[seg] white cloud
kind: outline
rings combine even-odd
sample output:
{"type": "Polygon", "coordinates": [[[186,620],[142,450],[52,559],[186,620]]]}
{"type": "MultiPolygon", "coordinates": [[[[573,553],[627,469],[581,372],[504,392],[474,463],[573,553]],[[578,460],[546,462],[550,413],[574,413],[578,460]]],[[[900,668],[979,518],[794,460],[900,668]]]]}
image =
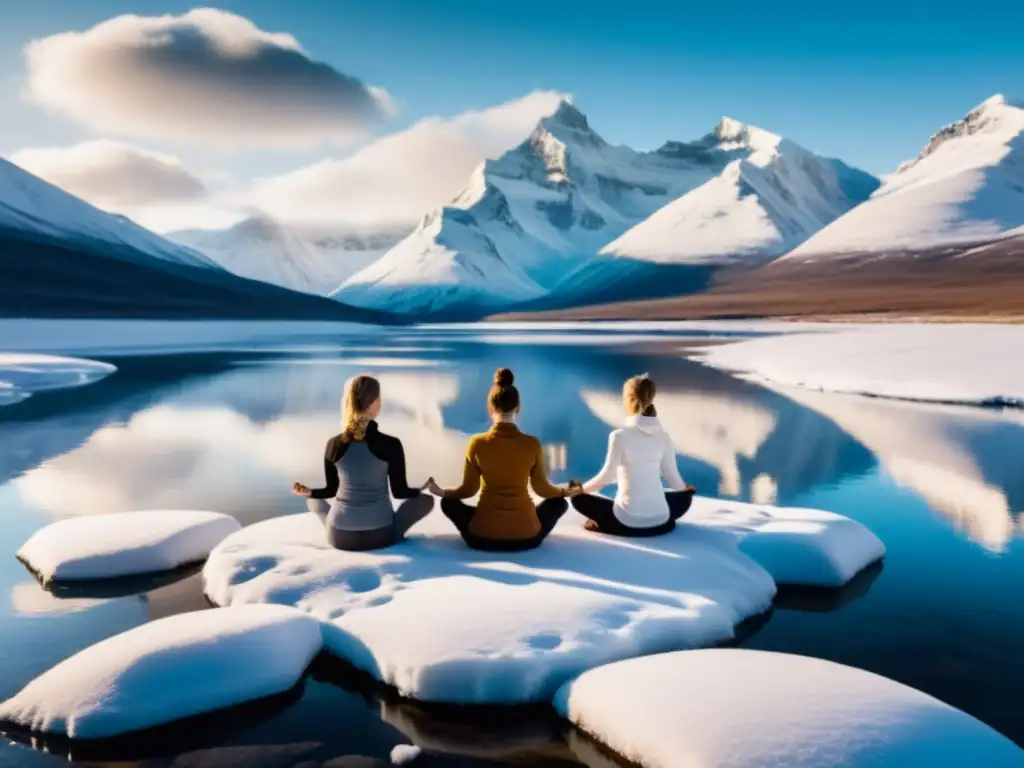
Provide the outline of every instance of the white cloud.
{"type": "Polygon", "coordinates": [[[540,119],[553,112],[565,95],[549,91],[539,91],[488,109],[466,112],[451,118],[430,117],[419,121],[407,129],[378,139],[346,159],[327,159],[283,175],[257,181],[245,202],[287,221],[358,227],[409,226],[431,209],[450,201],[465,185],[472,170],[486,158],[494,157],[523,141],[540,119]]]}
{"type": "Polygon", "coordinates": [[[242,218],[239,213],[224,209],[211,200],[209,190],[203,180],[188,170],[173,156],[121,142],[97,140],[66,147],[27,148],[13,154],[11,161],[33,174],[105,211],[122,214],[156,231],[163,232],[192,227],[213,228],[229,226],[242,218]]]}
{"type": "Polygon", "coordinates": [[[27,148],[10,157],[11,161],[37,176],[101,208],[119,210],[124,207],[135,207],[150,204],[201,200],[209,193],[201,180],[186,170],[178,160],[171,156],[123,143],[103,140],[85,142],[69,147],[27,148]]]}
{"type": "Polygon", "coordinates": [[[292,35],[261,31],[250,20],[225,11],[203,8],[178,16],[117,16],[82,32],[66,32],[31,42],[25,49],[28,68],[27,97],[102,133],[196,142],[221,146],[310,146],[326,140],[349,140],[365,134],[371,124],[394,110],[389,94],[310,58],[292,35]]]}

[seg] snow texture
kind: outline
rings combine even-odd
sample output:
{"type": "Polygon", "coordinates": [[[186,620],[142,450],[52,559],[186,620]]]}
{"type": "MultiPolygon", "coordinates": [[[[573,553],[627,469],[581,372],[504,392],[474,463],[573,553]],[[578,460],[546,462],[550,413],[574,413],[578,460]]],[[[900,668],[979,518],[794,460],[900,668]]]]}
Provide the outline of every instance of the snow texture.
{"type": "Polygon", "coordinates": [[[706,349],[696,356],[701,362],[767,382],[830,391],[942,403],[1024,405],[1024,326],[1010,325],[889,324],[815,333],[791,334],[747,340],[706,349]]]}
{"type": "Polygon", "coordinates": [[[540,549],[510,557],[468,550],[446,519],[436,513],[417,525],[403,543],[378,552],[342,553],[327,546],[321,522],[308,513],[258,523],[226,539],[211,555],[203,571],[207,596],[217,604],[276,603],[296,606],[323,620],[326,648],[411,698],[436,702],[506,704],[546,700],[563,681],[590,667],[645,653],[710,645],[731,638],[738,622],[767,610],[775,593],[774,581],[755,562],[737,552],[730,538],[671,536],[640,542],[589,535],[573,514],[540,549]]]}
{"type": "Polygon", "coordinates": [[[110,364],[85,359],[26,353],[0,353],[0,406],[12,404],[26,399],[35,392],[57,390],[81,386],[95,382],[115,372],[117,368],[110,364]]]}
{"type": "Polygon", "coordinates": [[[322,233],[306,232],[263,216],[255,216],[224,230],[194,230],[171,233],[172,239],[198,250],[229,271],[244,277],[307,293],[324,296],[338,288],[346,279],[375,261],[401,238],[393,233],[385,232],[369,236],[348,235],[334,236],[322,233]]]}
{"type": "Polygon", "coordinates": [[[179,510],[130,512],[70,518],[53,523],[39,530],[20,548],[17,555],[43,582],[103,579],[171,570],[186,564],[204,560],[221,541],[242,528],[233,517],[215,512],[179,510]]]}
{"type": "Polygon", "coordinates": [[[768,506],[696,497],[686,517],[687,524],[729,533],[734,537],[739,550],[763,566],[778,584],[836,588],[843,586],[858,573],[886,555],[884,544],[865,526],[841,515],[819,510],[768,506]]]}
{"type": "Polygon", "coordinates": [[[865,202],[829,226],[783,258],[789,261],[808,261],[854,253],[872,253],[892,248],[912,250],[951,244],[992,241],[1024,226],[1024,107],[997,95],[981,104],[962,119],[939,130],[915,160],[905,163],[865,202]]]}
{"type": "Polygon", "coordinates": [[[26,729],[78,739],[100,739],[136,731],[281,693],[294,687],[323,645],[319,624],[302,612],[287,607],[266,605],[180,614],[148,623],[90,646],[39,676],[12,698],[0,705],[0,720],[26,729]]]}
{"type": "Polygon", "coordinates": [[[753,558],[757,557],[790,583],[836,586],[884,554],[880,542],[858,523],[824,512],[753,507],[742,503],[700,499],[692,513],[695,524],[683,523],[670,535],[636,541],[584,532],[582,518],[570,511],[540,549],[510,556],[468,550],[444,516],[433,514],[415,527],[406,541],[378,552],[342,553],[328,547],[322,525],[313,515],[296,515],[258,523],[228,538],[211,555],[203,571],[206,594],[218,605],[276,603],[296,606],[323,620],[326,648],[411,698],[450,703],[508,704],[544,700],[564,681],[586,669],[620,659],[662,651],[709,646],[732,638],[736,624],[769,608],[776,582],[753,558]]]}
{"type": "Polygon", "coordinates": [[[575,725],[630,762],[648,768],[785,766],[791,768],[914,766],[986,765],[1007,768],[1024,765],[1024,752],[1004,736],[965,713],[912,688],[868,672],[809,657],[740,649],[712,649],[659,655],[617,663],[587,672],[561,689],[555,697],[556,708],[575,725]]]}
{"type": "Polygon", "coordinates": [[[846,180],[854,171],[832,161],[817,157],[765,131],[725,118],[711,134],[693,142],[670,142],[655,152],[641,152],[609,145],[592,130],[585,116],[565,101],[555,113],[543,119],[523,144],[476,168],[465,190],[448,206],[427,215],[414,232],[377,261],[342,284],[333,296],[352,305],[409,313],[488,310],[565,291],[559,284],[612,241],[619,243],[612,251],[656,262],[726,260],[755,250],[766,258],[799,241],[866,197],[873,185],[854,193],[846,180]],[[717,244],[723,230],[717,228],[688,251],[677,251],[679,233],[664,223],[684,215],[693,222],[691,235],[700,236],[701,222],[727,217],[728,246],[717,244]],[[682,206],[635,235],[615,240],[669,203],[682,206]],[[709,183],[713,185],[690,203],[671,202],[709,183]],[[705,219],[692,218],[697,210],[705,219]]]}

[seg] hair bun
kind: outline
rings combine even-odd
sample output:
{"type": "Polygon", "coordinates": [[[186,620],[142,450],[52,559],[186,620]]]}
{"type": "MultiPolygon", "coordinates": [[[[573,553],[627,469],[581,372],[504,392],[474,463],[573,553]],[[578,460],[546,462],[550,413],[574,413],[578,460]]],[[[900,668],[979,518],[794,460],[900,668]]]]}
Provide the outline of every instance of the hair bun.
{"type": "Polygon", "coordinates": [[[499,387],[511,387],[514,382],[514,377],[512,371],[506,368],[502,368],[497,370],[494,376],[494,384],[499,387]]]}

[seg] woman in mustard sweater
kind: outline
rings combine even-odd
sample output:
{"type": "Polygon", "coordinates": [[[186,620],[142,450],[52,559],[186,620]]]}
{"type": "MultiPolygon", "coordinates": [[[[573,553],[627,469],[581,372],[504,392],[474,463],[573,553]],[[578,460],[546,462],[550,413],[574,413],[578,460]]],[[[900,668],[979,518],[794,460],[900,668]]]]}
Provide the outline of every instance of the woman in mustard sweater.
{"type": "Polygon", "coordinates": [[[491,429],[470,439],[465,457],[463,479],[459,488],[443,489],[431,478],[426,487],[441,498],[441,510],[454,524],[469,547],[491,551],[520,551],[538,547],[568,508],[566,498],[581,493],[578,489],[551,485],[546,476],[541,445],[538,438],[522,433],[514,422],[520,408],[519,392],[513,385],[512,371],[503,368],[497,371],[488,399],[489,409],[494,423],[491,429]],[[544,501],[535,506],[528,492],[528,484],[544,501]],[[476,495],[480,491],[479,503],[475,508],[462,501],[476,495]]]}

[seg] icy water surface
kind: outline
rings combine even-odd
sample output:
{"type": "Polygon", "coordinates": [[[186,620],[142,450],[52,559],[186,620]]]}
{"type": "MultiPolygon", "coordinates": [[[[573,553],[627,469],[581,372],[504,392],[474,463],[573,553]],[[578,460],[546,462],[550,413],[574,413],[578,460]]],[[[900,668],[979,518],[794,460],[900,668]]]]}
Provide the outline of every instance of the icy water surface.
{"type": "MultiPolygon", "coordinates": [[[[600,468],[609,429],[620,422],[619,389],[624,378],[647,370],[658,381],[660,414],[675,442],[683,475],[704,494],[829,509],[862,520],[886,541],[887,562],[841,593],[784,593],[765,622],[742,641],[743,646],[813,655],[861,667],[912,685],[975,715],[1024,746],[1024,543],[1024,413],[923,406],[803,391],[772,391],[685,360],[681,348],[709,340],[662,333],[510,334],[483,337],[471,331],[394,331],[373,340],[303,341],[270,350],[116,359],[120,372],[84,389],[40,395],[0,411],[0,699],[11,695],[36,675],[90,643],[158,617],[205,607],[198,574],[183,573],[161,583],[118,584],[118,592],[45,592],[16,560],[13,553],[35,529],[62,517],[144,508],[200,508],[228,512],[246,524],[304,508],[288,490],[293,479],[319,485],[323,444],[338,428],[338,401],[345,379],[357,372],[373,372],[382,380],[385,396],[381,428],[404,439],[413,482],[434,474],[442,483],[457,481],[467,436],[487,427],[484,399],[496,366],[512,367],[523,396],[522,427],[542,438],[553,479],[584,478],[600,468]]],[[[263,768],[355,764],[338,758],[357,754],[385,760],[394,744],[418,743],[434,765],[608,763],[542,708],[490,711],[420,707],[401,701],[337,664],[317,663],[301,689],[260,707],[190,723],[159,738],[69,756],[89,765],[198,766],[242,765],[263,768]]],[[[18,744],[0,745],[0,766],[54,766],[69,758],[18,744]]]]}

